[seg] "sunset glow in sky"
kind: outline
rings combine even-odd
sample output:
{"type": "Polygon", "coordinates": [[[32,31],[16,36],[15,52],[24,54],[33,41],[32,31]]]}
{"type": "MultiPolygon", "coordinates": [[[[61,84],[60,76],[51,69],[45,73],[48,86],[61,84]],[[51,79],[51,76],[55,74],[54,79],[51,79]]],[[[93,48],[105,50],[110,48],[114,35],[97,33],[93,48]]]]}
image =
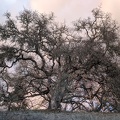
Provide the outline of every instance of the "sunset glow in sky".
{"type": "Polygon", "coordinates": [[[57,19],[58,20],[62,22],[70,22],[74,21],[80,17],[85,18],[91,15],[91,10],[99,6],[101,6],[104,12],[110,12],[112,14],[113,18],[119,21],[120,21],[119,13],[120,9],[120,0],[0,0],[0,17],[7,11],[9,11],[15,16],[21,11],[25,8],[32,10],[35,10],[41,13],[47,13],[54,12],[57,19]]]}

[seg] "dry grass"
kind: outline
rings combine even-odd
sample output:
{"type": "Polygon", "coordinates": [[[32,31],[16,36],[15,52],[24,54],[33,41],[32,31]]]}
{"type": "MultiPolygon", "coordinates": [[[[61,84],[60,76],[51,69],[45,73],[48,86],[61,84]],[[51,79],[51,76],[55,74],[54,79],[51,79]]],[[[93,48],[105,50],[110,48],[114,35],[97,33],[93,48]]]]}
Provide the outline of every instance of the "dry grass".
{"type": "Polygon", "coordinates": [[[36,110],[38,111],[18,111],[4,112],[0,112],[0,120],[120,120],[120,114],[118,113],[96,113],[90,112],[92,113],[82,112],[77,113],[67,112],[51,111],[43,111],[45,110],[40,111],[36,110]]]}

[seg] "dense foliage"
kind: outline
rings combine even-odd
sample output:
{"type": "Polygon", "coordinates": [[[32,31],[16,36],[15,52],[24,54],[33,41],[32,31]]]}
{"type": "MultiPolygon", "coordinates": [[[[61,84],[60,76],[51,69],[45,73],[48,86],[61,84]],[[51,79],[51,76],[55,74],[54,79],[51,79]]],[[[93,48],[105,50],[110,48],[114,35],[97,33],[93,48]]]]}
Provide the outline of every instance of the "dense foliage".
{"type": "Polygon", "coordinates": [[[116,22],[112,20],[109,14],[104,14],[101,10],[97,8],[92,11],[92,17],[84,20],[80,19],[73,23],[73,27],[71,28],[67,27],[65,24],[55,23],[53,14],[47,15],[34,12],[28,10],[24,10],[21,14],[14,19],[13,20],[10,13],[6,13],[6,19],[5,23],[0,25],[0,39],[1,43],[0,50],[0,62],[1,86],[0,98],[1,102],[1,106],[6,106],[8,110],[33,109],[56,109],[68,111],[79,111],[81,110],[101,112],[119,112],[120,110],[120,49],[119,28],[116,22]],[[35,107],[36,102],[40,103],[35,107]],[[35,101],[36,97],[37,101],[35,101]]]}

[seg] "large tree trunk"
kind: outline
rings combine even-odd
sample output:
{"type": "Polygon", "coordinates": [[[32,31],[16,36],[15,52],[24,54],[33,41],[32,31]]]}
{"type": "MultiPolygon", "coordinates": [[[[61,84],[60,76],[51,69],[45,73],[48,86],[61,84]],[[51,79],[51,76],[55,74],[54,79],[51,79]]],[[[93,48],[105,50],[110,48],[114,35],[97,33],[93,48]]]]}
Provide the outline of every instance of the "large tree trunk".
{"type": "Polygon", "coordinates": [[[64,73],[60,73],[59,78],[56,84],[55,88],[52,92],[50,104],[50,109],[61,109],[61,103],[65,93],[65,89],[67,84],[67,79],[68,75],[64,73]]]}

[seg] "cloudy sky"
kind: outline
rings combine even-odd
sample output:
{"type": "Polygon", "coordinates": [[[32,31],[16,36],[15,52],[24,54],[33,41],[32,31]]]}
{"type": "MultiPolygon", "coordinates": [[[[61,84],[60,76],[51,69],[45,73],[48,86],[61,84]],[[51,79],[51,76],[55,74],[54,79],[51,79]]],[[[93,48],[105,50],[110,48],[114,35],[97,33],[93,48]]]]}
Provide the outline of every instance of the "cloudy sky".
{"type": "Polygon", "coordinates": [[[62,22],[70,22],[74,21],[80,17],[85,18],[89,16],[90,16],[91,12],[92,9],[97,7],[101,5],[103,10],[106,12],[108,12],[112,13],[113,18],[118,20],[119,22],[120,20],[119,14],[120,8],[120,0],[0,0],[0,16],[2,21],[3,19],[3,14],[8,11],[12,13],[13,16],[15,16],[17,15],[19,11],[23,10],[25,8],[33,10],[36,10],[40,12],[41,13],[47,13],[54,12],[57,19],[58,20],[62,22]]]}

